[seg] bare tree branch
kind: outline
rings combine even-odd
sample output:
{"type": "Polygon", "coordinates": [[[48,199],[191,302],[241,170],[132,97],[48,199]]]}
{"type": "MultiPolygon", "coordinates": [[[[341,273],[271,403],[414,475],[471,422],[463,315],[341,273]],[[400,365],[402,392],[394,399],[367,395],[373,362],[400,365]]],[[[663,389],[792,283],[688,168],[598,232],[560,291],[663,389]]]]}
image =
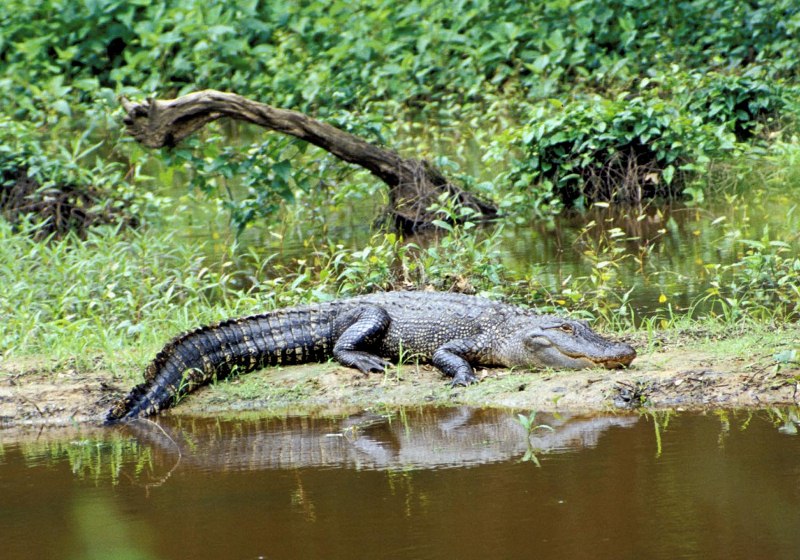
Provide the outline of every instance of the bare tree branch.
{"type": "Polygon", "coordinates": [[[295,111],[277,108],[245,98],[239,95],[211,90],[204,90],[169,100],[150,99],[142,104],[132,102],[123,97],[121,102],[127,114],[124,120],[130,134],[143,145],[153,148],[173,146],[208,123],[225,116],[248,122],[307,141],[329,152],[343,161],[364,167],[390,187],[391,212],[400,228],[413,230],[429,226],[436,217],[427,209],[443,193],[456,198],[459,204],[473,208],[481,218],[490,218],[497,215],[497,210],[492,204],[448,181],[442,173],[428,162],[400,157],[396,152],[376,146],[354,135],[295,111]]]}

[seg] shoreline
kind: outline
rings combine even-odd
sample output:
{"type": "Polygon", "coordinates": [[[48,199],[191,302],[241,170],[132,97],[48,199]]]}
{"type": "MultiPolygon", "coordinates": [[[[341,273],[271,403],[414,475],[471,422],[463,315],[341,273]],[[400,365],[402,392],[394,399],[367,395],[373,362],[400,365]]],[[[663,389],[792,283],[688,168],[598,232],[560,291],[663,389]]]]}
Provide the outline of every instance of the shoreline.
{"type": "MultiPolygon", "coordinates": [[[[383,373],[363,374],[332,362],[266,369],[207,386],[182,399],[180,403],[162,414],[185,416],[230,416],[244,413],[265,415],[333,415],[348,411],[427,406],[449,406],[462,405],[550,412],[565,411],[584,413],[652,409],[703,410],[713,408],[756,408],[800,404],[800,369],[797,364],[777,364],[773,356],[777,345],[764,337],[777,336],[781,346],[793,347],[800,337],[800,329],[792,325],[776,333],[753,333],[708,341],[686,341],[685,333],[672,333],[659,348],[641,353],[628,370],[535,371],[529,372],[494,369],[477,369],[481,383],[467,387],[450,388],[444,376],[429,365],[406,364],[383,373]]],[[[99,425],[112,402],[129,391],[133,384],[130,374],[117,375],[101,370],[86,373],[69,366],[56,371],[45,360],[6,360],[0,364],[0,435],[11,427],[34,426],[99,425]]]]}

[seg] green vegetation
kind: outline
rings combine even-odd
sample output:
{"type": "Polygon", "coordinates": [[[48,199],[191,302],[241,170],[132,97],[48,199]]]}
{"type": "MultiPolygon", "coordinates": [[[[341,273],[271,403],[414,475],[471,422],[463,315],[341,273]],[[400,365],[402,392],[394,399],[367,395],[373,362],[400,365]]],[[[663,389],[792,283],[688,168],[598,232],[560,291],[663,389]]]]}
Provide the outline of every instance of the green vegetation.
{"type": "Polygon", "coordinates": [[[528,125],[515,132],[524,150],[524,159],[513,166],[507,180],[523,188],[538,181],[555,196],[555,200],[568,204],[620,199],[635,202],[656,197],[671,198],[682,194],[688,177],[703,172],[705,165],[713,158],[721,159],[744,152],[745,147],[737,145],[737,134],[746,137],[756,132],[758,118],[780,103],[780,98],[765,85],[751,86],[749,80],[736,80],[729,84],[711,84],[724,91],[705,91],[691,75],[681,88],[693,88],[690,98],[681,102],[679,87],[660,87],[667,82],[644,77],[636,93],[620,92],[611,100],[598,95],[564,104],[557,99],[550,99],[550,107],[538,106],[528,125]]]}
{"type": "Polygon", "coordinates": [[[527,448],[525,454],[520,460],[522,462],[531,462],[540,468],[541,464],[532,445],[531,439],[530,439],[534,432],[541,430],[548,430],[554,433],[555,429],[546,424],[535,424],[536,411],[531,411],[527,416],[522,414],[517,414],[517,421],[522,426],[526,433],[527,448]]]}
{"type": "Polygon", "coordinates": [[[0,7],[0,100],[5,111],[0,124],[0,356],[40,355],[133,373],[171,335],[205,322],[290,304],[383,289],[427,286],[481,293],[601,321],[611,329],[644,328],[649,335],[692,318],[730,326],[749,321],[770,324],[796,320],[800,289],[796,208],[800,178],[798,79],[800,72],[800,7],[793,1],[694,0],[675,5],[649,0],[510,2],[388,2],[226,2],[10,0],[0,7]],[[305,143],[221,121],[172,150],[146,151],[125,135],[116,96],[169,98],[204,87],[233,91],[274,105],[304,111],[362,137],[435,162],[452,177],[492,198],[505,214],[500,222],[481,228],[449,200],[437,201],[442,231],[413,239],[369,227],[385,199],[383,184],[362,170],[352,169],[305,143]]]}

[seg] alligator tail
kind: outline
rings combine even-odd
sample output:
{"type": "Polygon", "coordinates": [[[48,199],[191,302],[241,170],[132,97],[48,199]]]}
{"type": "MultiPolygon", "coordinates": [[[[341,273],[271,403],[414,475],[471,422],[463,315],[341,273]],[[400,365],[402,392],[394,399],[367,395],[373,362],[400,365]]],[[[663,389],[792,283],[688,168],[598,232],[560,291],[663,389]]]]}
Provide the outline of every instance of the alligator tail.
{"type": "Polygon", "coordinates": [[[156,413],[171,406],[182,397],[202,385],[236,374],[242,374],[276,364],[293,364],[324,360],[330,357],[332,333],[331,322],[307,308],[284,310],[237,319],[228,320],[214,325],[204,326],[177,336],[164,347],[146,368],[143,383],[133,388],[127,396],[117,401],[107,413],[105,423],[110,424],[156,413]]]}

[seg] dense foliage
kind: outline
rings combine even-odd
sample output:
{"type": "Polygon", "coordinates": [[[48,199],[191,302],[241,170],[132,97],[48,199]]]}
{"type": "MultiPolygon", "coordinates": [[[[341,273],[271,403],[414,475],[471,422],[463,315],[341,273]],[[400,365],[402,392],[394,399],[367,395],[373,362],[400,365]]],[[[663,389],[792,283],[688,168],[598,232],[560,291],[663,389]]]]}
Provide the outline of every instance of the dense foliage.
{"type": "MultiPolygon", "coordinates": [[[[484,121],[487,134],[496,132],[490,123],[506,115],[523,124],[496,140],[492,152],[509,170],[494,181],[495,197],[514,184],[534,208],[555,201],[569,202],[682,193],[691,179],[701,176],[708,158],[720,159],[760,141],[791,120],[797,103],[787,108],[800,66],[800,6],[792,0],[698,0],[676,3],[640,0],[502,2],[472,0],[444,3],[425,0],[400,4],[386,0],[326,2],[193,1],[65,0],[9,1],[0,6],[0,97],[8,114],[39,126],[96,128],[101,120],[105,124],[119,94],[171,96],[202,88],[230,90],[278,105],[311,112],[373,140],[404,144],[394,123],[423,118],[448,126],[484,121]]],[[[257,180],[246,184],[237,202],[228,202],[238,227],[271,213],[281,200],[314,183],[295,184],[286,180],[287,162],[269,142],[249,149],[273,159],[257,180]]],[[[218,187],[213,170],[205,166],[201,187],[218,187]]],[[[220,143],[210,160],[229,157],[220,143]]],[[[491,139],[478,138],[486,150],[491,139]]]]}
{"type": "Polygon", "coordinates": [[[543,196],[549,191],[559,201],[566,203],[616,200],[636,202],[655,197],[670,198],[683,194],[687,183],[686,178],[703,172],[705,165],[713,158],[720,159],[743,153],[747,147],[741,143],[777,126],[777,115],[786,105],[781,88],[749,77],[692,73],[678,80],[661,75],[643,79],[630,90],[619,92],[611,99],[599,95],[587,96],[565,103],[555,98],[533,109],[529,124],[510,133],[514,143],[523,147],[525,156],[512,166],[507,176],[509,181],[521,188],[538,182],[543,196]]]}
{"type": "Polygon", "coordinates": [[[456,94],[464,98],[479,97],[494,89],[521,87],[524,97],[542,97],[573,90],[576,84],[606,88],[642,76],[649,70],[677,64],[684,70],[700,69],[734,72],[762,64],[769,79],[797,76],[800,53],[796,35],[800,24],[800,7],[792,0],[741,2],[734,0],[699,0],[669,4],[654,0],[514,1],[464,0],[446,3],[424,0],[399,4],[388,0],[344,1],[263,2],[100,0],[77,2],[70,0],[9,1],[2,8],[3,35],[0,44],[0,58],[6,67],[5,84],[22,110],[40,108],[49,94],[62,99],[65,89],[85,99],[93,98],[99,88],[129,88],[162,94],[205,87],[228,89],[273,100],[277,104],[306,109],[332,105],[351,108],[382,99],[411,104],[456,94]],[[25,93],[45,95],[26,107],[21,101],[25,93]]]}
{"type": "Polygon", "coordinates": [[[61,236],[72,231],[81,232],[94,225],[119,222],[131,225],[138,223],[136,204],[124,178],[124,170],[120,164],[95,157],[93,163],[90,158],[104,142],[89,144],[86,132],[68,141],[49,145],[32,126],[0,116],[0,215],[15,224],[31,215],[45,223],[35,231],[38,237],[45,238],[51,235],[61,236]]]}

